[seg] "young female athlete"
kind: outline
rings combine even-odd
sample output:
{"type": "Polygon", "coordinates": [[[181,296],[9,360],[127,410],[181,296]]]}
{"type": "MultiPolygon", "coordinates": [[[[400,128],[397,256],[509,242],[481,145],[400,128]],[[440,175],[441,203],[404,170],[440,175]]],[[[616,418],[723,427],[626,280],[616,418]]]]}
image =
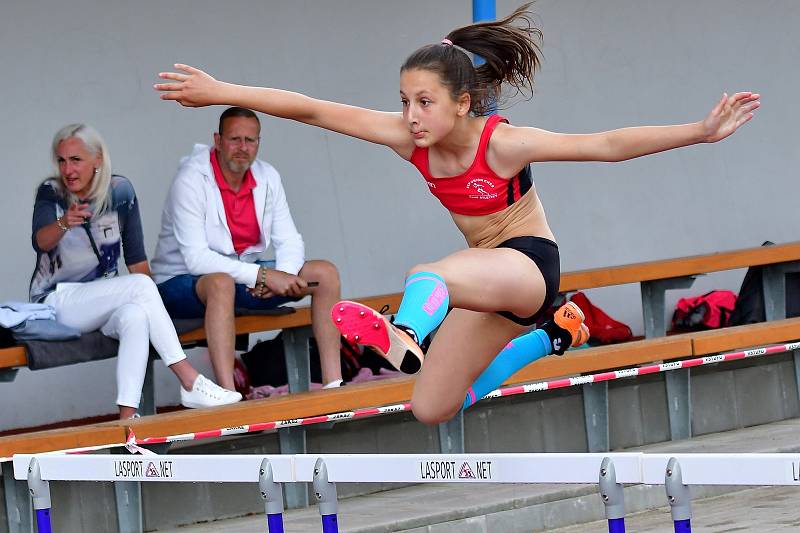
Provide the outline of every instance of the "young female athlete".
{"type": "Polygon", "coordinates": [[[470,247],[437,261],[413,267],[406,280],[404,296],[393,325],[369,308],[343,301],[332,309],[333,320],[349,341],[374,347],[398,368],[410,374],[420,370],[412,398],[413,412],[420,421],[431,424],[445,421],[489,392],[520,367],[550,353],[559,353],[588,339],[581,311],[572,303],[559,308],[553,320],[528,333],[523,334],[553,302],[559,289],[559,253],[531,178],[529,163],[536,161],[620,161],[688,145],[722,140],[752,118],[752,112],[759,107],[759,95],[751,93],[724,94],[704,120],[684,125],[630,128],[585,135],[558,134],[535,128],[513,126],[498,115],[487,116],[504,83],[518,89],[530,88],[539,63],[541,31],[532,26],[526,4],[503,20],[470,25],[450,32],[441,42],[423,46],[408,58],[399,71],[402,113],[382,112],[326,101],[279,89],[247,87],[217,81],[203,71],[180,63],[174,67],[181,72],[159,74],[170,82],[155,85],[164,100],[175,100],[185,106],[228,104],[251,108],[273,116],[295,120],[389,147],[420,170],[432,193],[447,207],[470,247]],[[417,344],[439,326],[422,366],[422,353],[417,344]],[[486,62],[475,69],[468,53],[479,55],[486,62]]]}

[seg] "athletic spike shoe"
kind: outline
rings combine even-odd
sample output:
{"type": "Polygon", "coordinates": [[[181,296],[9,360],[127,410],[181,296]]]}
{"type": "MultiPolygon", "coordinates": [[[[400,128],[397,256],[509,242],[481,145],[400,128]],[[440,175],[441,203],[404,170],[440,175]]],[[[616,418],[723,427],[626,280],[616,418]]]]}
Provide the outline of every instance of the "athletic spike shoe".
{"type": "Polygon", "coordinates": [[[554,315],[554,323],[571,334],[572,341],[570,347],[577,347],[585,343],[589,340],[590,333],[587,326],[583,322],[585,318],[583,313],[576,303],[569,301],[559,308],[554,315]]]}
{"type": "Polygon", "coordinates": [[[331,311],[331,317],[335,325],[348,343],[370,346],[387,359],[392,366],[406,374],[414,374],[420,370],[423,359],[423,354],[420,348],[407,333],[392,325],[386,318],[369,307],[356,302],[344,300],[334,305],[331,311]]]}

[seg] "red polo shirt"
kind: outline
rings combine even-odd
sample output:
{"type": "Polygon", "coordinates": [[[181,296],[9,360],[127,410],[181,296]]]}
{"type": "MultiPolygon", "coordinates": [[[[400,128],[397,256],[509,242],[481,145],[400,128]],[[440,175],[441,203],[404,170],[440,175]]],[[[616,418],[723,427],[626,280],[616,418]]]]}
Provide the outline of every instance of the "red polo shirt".
{"type": "Polygon", "coordinates": [[[250,169],[246,171],[242,184],[238,192],[233,191],[226,181],[218,162],[215,148],[210,149],[210,159],[216,182],[220,190],[228,224],[236,253],[240,254],[249,247],[258,244],[261,239],[261,232],[256,215],[254,200],[252,191],[257,185],[250,169]]]}

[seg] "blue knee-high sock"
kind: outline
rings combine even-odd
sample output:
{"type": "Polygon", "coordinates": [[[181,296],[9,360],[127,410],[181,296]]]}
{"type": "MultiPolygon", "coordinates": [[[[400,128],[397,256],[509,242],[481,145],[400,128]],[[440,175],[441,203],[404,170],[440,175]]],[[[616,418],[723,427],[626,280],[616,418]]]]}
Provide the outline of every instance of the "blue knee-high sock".
{"type": "Polygon", "coordinates": [[[536,329],[512,340],[495,358],[477,379],[467,393],[462,409],[466,409],[502,384],[505,380],[527,364],[552,353],[552,342],[548,334],[543,329],[536,329]]]}
{"type": "Polygon", "coordinates": [[[435,273],[427,272],[418,272],[408,277],[405,286],[405,290],[401,304],[395,319],[395,324],[407,327],[414,331],[418,344],[445,319],[449,303],[449,295],[444,279],[435,273]]]}

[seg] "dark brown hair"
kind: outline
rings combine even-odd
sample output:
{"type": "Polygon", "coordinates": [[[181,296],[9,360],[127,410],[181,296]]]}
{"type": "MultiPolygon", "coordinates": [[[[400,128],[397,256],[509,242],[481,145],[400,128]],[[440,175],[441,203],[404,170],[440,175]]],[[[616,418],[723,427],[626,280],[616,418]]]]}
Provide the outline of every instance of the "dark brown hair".
{"type": "Polygon", "coordinates": [[[260,129],[260,122],[256,113],[249,109],[235,106],[236,107],[230,107],[221,114],[219,120],[218,132],[221,136],[223,132],[224,121],[229,118],[240,117],[255,119],[259,124],[260,129]]]}
{"type": "Polygon", "coordinates": [[[401,68],[401,72],[412,69],[430,70],[438,74],[455,100],[466,91],[471,97],[470,112],[478,116],[488,114],[500,97],[502,84],[506,83],[520,93],[533,92],[533,77],[541,65],[541,51],[542,33],[533,23],[529,9],[532,3],[526,3],[502,20],[478,23],[452,30],[446,37],[454,46],[440,43],[423,46],[408,57],[401,68]],[[486,62],[475,68],[465,50],[481,57],[486,62]]]}

